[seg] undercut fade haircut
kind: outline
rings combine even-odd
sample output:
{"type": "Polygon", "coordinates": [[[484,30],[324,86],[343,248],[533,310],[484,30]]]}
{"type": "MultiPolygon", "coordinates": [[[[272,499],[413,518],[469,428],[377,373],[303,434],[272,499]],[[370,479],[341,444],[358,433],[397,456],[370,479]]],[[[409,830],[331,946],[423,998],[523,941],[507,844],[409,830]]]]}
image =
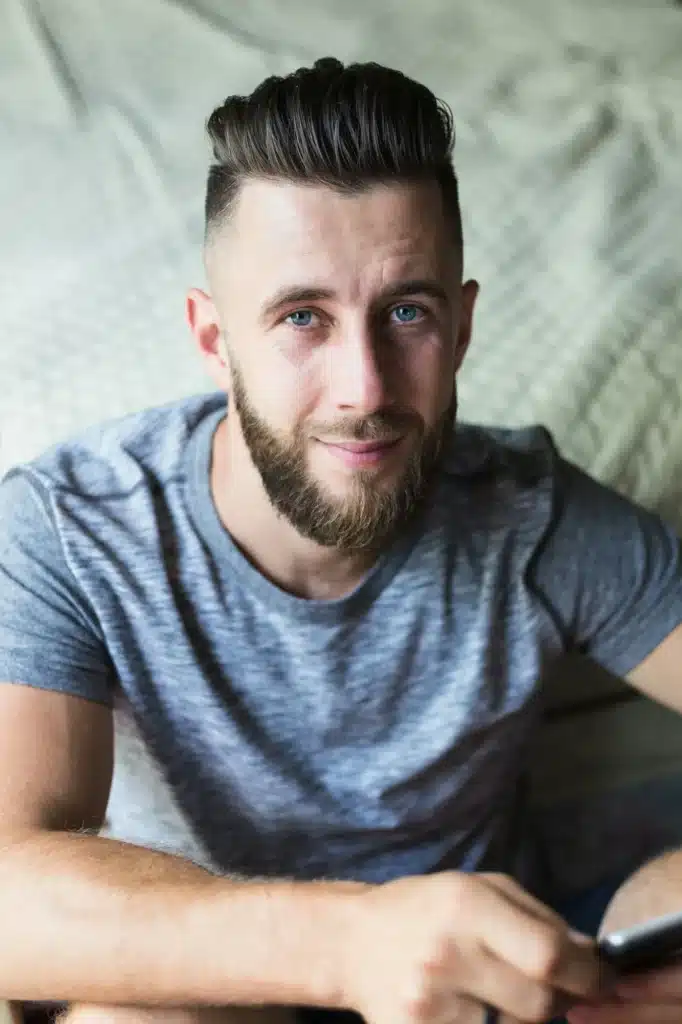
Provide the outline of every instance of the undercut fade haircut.
{"type": "Polygon", "coordinates": [[[241,186],[248,178],[279,179],[291,182],[324,185],[343,193],[354,194],[380,183],[436,181],[441,188],[445,212],[452,222],[453,240],[461,250],[462,228],[457,179],[452,161],[455,138],[451,109],[424,85],[395,70],[373,63],[356,63],[345,66],[336,58],[323,58],[286,76],[269,76],[249,96],[231,96],[209,116],[207,127],[214,158],[208,176],[205,206],[205,227],[207,243],[233,209],[241,186]]]}

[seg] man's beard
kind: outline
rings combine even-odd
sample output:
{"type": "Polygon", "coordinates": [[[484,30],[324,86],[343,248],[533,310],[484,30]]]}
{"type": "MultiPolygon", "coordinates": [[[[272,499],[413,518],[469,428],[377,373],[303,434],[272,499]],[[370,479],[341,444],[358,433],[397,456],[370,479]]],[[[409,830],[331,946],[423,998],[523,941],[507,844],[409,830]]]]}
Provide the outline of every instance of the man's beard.
{"type": "Polygon", "coordinates": [[[233,361],[232,368],[233,399],[245,442],[272,506],[292,524],[299,534],[323,546],[349,552],[376,551],[386,544],[414,515],[423,502],[436,475],[446,433],[453,427],[456,415],[456,394],[454,390],[451,404],[435,426],[426,432],[415,415],[386,410],[361,419],[340,421],[337,425],[323,425],[326,435],[357,441],[388,441],[417,428],[419,436],[401,477],[389,490],[376,483],[373,472],[356,471],[348,497],[335,499],[313,476],[307,464],[307,437],[299,427],[290,440],[279,436],[257,413],[249,399],[240,370],[233,361]]]}

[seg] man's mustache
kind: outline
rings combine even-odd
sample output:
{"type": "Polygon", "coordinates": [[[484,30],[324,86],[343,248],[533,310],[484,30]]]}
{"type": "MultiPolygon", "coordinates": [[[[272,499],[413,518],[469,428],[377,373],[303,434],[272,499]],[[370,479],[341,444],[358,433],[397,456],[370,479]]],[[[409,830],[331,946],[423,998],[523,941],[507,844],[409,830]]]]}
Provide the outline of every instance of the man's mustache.
{"type": "Polygon", "coordinates": [[[396,440],[415,427],[422,428],[422,419],[413,413],[391,411],[374,414],[368,417],[352,419],[345,418],[332,422],[311,426],[307,433],[316,439],[329,441],[333,438],[333,443],[340,443],[344,441],[373,441],[384,443],[396,440]]]}

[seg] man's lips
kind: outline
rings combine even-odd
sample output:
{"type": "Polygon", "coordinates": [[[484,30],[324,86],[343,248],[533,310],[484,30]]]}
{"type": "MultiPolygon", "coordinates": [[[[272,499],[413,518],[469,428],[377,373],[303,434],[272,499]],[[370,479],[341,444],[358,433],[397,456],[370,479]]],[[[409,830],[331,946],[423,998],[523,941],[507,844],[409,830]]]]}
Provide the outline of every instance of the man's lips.
{"type": "Polygon", "coordinates": [[[399,438],[393,438],[388,440],[378,441],[359,442],[355,441],[340,441],[336,442],[332,441],[322,442],[329,446],[342,448],[351,452],[358,452],[363,453],[383,450],[396,444],[399,438]]]}
{"type": "Polygon", "coordinates": [[[338,442],[326,441],[320,442],[334,455],[347,465],[351,467],[359,467],[378,464],[383,457],[395,448],[403,438],[399,437],[388,440],[359,442],[355,441],[342,441],[338,442]]]}

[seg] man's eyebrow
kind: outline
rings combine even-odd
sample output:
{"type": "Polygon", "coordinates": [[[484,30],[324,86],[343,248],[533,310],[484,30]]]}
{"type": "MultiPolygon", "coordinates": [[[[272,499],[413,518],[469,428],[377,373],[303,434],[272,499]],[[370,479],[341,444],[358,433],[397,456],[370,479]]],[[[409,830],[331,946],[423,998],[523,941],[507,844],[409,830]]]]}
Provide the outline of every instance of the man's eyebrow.
{"type": "MultiPolygon", "coordinates": [[[[263,319],[267,319],[283,306],[302,304],[335,298],[333,289],[312,285],[295,287],[284,287],[274,294],[264,305],[261,314],[263,319]]],[[[434,279],[413,279],[392,283],[375,298],[373,305],[396,300],[407,296],[425,295],[443,303],[449,303],[449,297],[445,288],[434,279]]]]}
{"type": "Polygon", "coordinates": [[[443,303],[448,303],[450,299],[445,288],[435,280],[425,278],[423,279],[411,279],[392,284],[379,295],[378,301],[394,300],[408,296],[425,295],[443,303]]]}
{"type": "Polygon", "coordinates": [[[261,315],[262,319],[266,319],[276,313],[282,306],[309,303],[333,298],[335,294],[332,289],[311,285],[294,287],[285,287],[276,292],[263,306],[261,315]]]}

